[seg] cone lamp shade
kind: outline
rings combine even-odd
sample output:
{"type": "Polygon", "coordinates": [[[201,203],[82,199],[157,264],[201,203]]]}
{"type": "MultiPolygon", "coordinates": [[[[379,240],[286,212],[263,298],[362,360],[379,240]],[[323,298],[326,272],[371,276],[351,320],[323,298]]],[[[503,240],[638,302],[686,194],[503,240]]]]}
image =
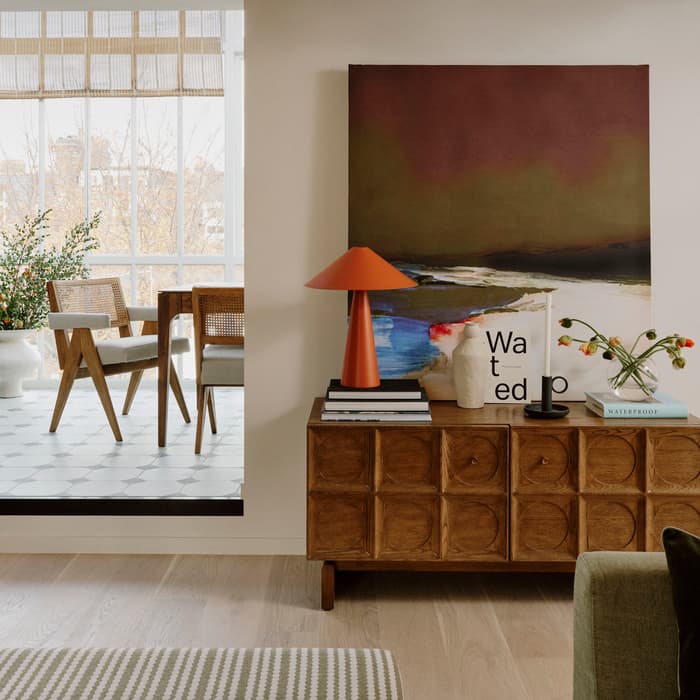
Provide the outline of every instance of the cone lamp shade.
{"type": "Polygon", "coordinates": [[[417,286],[416,282],[398,270],[368,247],[353,247],[306,283],[306,287],[335,290],[347,290],[353,292],[341,382],[343,386],[358,388],[370,388],[379,386],[380,382],[372,324],[368,291],[405,288],[417,286]]]}

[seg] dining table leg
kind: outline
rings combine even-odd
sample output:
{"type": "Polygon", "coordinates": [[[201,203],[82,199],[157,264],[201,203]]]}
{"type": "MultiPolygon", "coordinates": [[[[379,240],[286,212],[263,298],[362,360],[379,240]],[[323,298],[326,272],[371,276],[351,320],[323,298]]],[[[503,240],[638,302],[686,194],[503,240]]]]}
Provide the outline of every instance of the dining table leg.
{"type": "Polygon", "coordinates": [[[158,447],[165,447],[167,438],[168,390],[170,380],[171,352],[171,345],[170,341],[171,331],[171,322],[174,314],[170,304],[171,296],[166,292],[159,292],[158,297],[158,420],[158,447]]]}

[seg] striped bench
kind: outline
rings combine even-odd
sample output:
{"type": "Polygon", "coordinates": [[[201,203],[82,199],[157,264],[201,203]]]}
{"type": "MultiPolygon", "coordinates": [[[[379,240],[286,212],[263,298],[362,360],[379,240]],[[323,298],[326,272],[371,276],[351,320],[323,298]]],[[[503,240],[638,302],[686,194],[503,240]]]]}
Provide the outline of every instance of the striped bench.
{"type": "Polygon", "coordinates": [[[264,648],[248,649],[224,648],[219,649],[171,648],[135,649],[97,648],[0,649],[0,700],[202,700],[295,700],[299,699],[348,700],[398,700],[402,698],[399,675],[390,652],[379,649],[264,648]]]}

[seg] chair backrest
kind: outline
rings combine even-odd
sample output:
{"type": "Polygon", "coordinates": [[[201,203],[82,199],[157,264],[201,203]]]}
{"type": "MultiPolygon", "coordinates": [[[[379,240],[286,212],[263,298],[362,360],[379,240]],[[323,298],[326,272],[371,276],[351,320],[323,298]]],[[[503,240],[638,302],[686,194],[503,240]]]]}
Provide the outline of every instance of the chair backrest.
{"type": "MultiPolygon", "coordinates": [[[[120,280],[117,276],[107,278],[49,281],[47,285],[50,310],[54,312],[85,313],[108,313],[111,318],[111,327],[119,329],[120,336],[127,336],[131,334],[127,309],[120,280]]],[[[63,368],[69,340],[67,332],[63,330],[55,330],[54,332],[60,369],[63,368]]]]}
{"type": "Polygon", "coordinates": [[[195,348],[200,351],[206,344],[217,344],[244,345],[245,329],[244,298],[244,289],[240,287],[200,287],[194,286],[192,292],[192,302],[194,322],[195,348]]]}

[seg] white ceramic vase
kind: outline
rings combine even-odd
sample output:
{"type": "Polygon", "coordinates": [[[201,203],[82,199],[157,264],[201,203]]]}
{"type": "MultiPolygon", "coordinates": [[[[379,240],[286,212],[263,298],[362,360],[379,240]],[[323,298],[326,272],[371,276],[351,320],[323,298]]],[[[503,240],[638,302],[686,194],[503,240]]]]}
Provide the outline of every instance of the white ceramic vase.
{"type": "Polygon", "coordinates": [[[0,398],[9,398],[21,396],[23,392],[23,379],[32,374],[39,364],[40,358],[39,354],[35,348],[27,342],[27,338],[35,334],[36,330],[2,330],[0,334],[0,398]]]}
{"type": "Polygon", "coordinates": [[[462,408],[479,408],[484,405],[488,376],[489,353],[480,328],[478,324],[471,322],[465,322],[461,339],[453,351],[452,359],[457,405],[462,408]]]}

